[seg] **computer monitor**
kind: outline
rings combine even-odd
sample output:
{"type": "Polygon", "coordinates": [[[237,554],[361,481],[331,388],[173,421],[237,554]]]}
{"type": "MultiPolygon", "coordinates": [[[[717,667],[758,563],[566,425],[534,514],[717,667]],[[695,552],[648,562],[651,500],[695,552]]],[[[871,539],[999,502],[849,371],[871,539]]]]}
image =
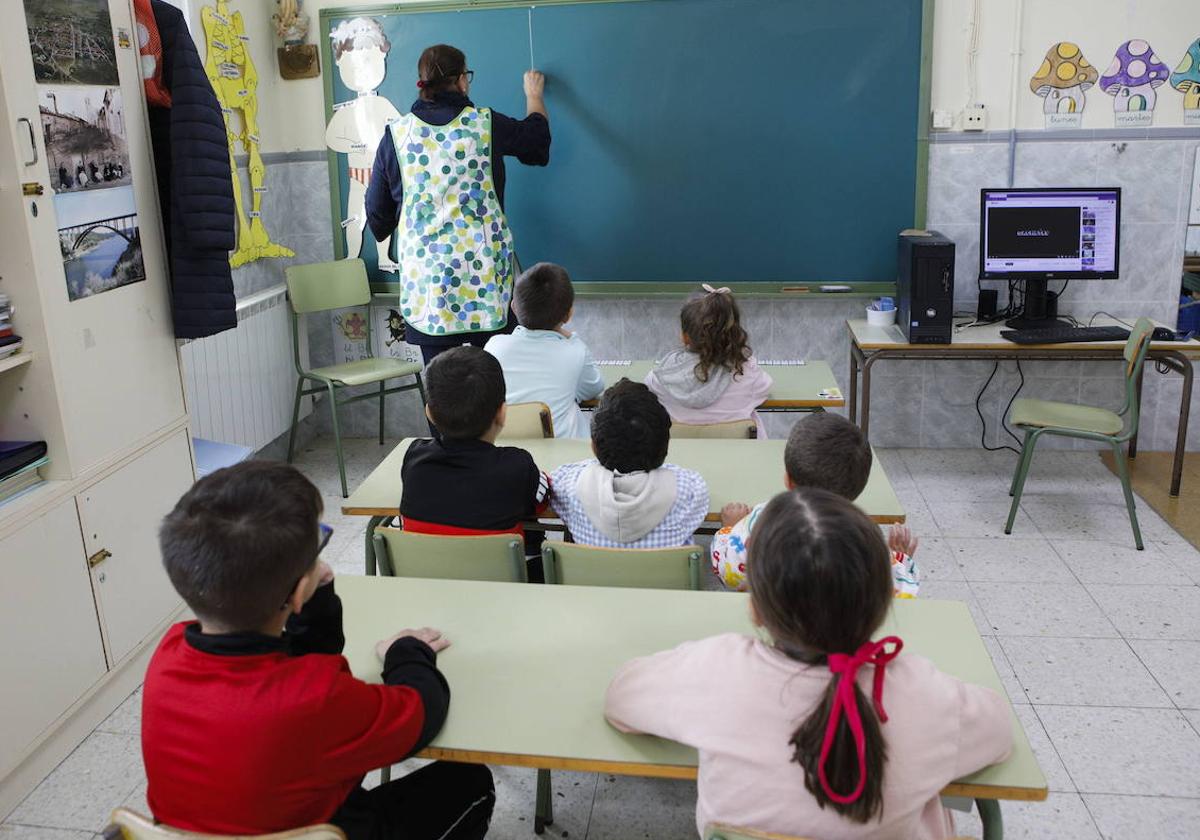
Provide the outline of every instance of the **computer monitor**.
{"type": "Polygon", "coordinates": [[[1047,281],[1115,279],[1119,272],[1120,188],[1029,188],[985,189],[981,190],[980,253],[979,276],[981,280],[1024,281],[1024,303],[1022,315],[1009,321],[1008,325],[1017,329],[1054,326],[1057,322],[1047,296],[1047,281]]]}

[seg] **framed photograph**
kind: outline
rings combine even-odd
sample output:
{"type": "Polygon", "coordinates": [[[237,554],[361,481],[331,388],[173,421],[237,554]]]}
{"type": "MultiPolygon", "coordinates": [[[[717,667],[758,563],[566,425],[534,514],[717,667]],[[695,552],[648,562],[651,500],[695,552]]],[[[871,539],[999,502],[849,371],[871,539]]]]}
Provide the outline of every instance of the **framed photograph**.
{"type": "Polygon", "coordinates": [[[120,89],[114,87],[39,85],[39,117],[42,125],[51,183],[57,193],[108,188],[129,185],[131,181],[130,163],[125,132],[125,118],[120,89]]]}
{"type": "Polygon", "coordinates": [[[27,27],[36,80],[40,83],[115,85],[119,84],[112,27],[107,0],[24,0],[27,27]]]}
{"type": "Polygon", "coordinates": [[[132,185],[101,190],[68,192],[54,197],[59,227],[58,231],[69,299],[73,301],[110,291],[146,279],[132,185]]]}

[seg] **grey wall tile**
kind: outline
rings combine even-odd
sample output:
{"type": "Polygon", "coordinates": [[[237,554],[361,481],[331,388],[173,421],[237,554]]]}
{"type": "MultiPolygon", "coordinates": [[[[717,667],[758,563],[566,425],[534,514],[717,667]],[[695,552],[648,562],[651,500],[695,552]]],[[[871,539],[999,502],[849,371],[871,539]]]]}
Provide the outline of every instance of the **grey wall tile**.
{"type": "Polygon", "coordinates": [[[1177,222],[1179,214],[1180,177],[1183,164],[1185,144],[1171,141],[1147,141],[1143,142],[1104,142],[1094,144],[1097,150],[1096,186],[1118,186],[1122,188],[1122,222],[1177,222]]]}
{"type": "Polygon", "coordinates": [[[1007,147],[999,144],[952,145],[931,145],[930,151],[927,215],[927,223],[931,228],[947,224],[978,224],[980,191],[984,187],[1004,186],[1007,182],[1007,147]]]}
{"type": "Polygon", "coordinates": [[[1015,187],[1026,187],[1073,186],[1088,187],[1096,186],[1096,172],[1101,143],[1087,142],[1048,142],[1031,144],[1018,144],[1016,150],[1015,187]]]}

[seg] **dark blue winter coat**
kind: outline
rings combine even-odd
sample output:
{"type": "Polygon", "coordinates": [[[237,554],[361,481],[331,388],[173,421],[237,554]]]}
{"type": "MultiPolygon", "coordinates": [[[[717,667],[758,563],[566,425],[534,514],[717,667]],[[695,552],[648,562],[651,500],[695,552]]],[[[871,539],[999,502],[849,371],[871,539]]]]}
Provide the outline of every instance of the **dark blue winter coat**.
{"type": "Polygon", "coordinates": [[[149,119],[170,269],[173,318],[176,338],[198,338],[236,327],[236,303],[228,254],[236,246],[236,226],[227,135],[220,106],[179,9],[159,0],[153,0],[152,9],[162,42],[163,58],[163,81],[173,100],[170,108],[149,107],[149,119]]]}

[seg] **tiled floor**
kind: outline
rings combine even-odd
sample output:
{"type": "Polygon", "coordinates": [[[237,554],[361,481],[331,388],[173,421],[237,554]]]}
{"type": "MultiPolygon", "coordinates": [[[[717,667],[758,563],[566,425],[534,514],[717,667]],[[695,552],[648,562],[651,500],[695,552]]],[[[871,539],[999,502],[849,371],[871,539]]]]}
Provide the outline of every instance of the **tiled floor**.
{"type": "MultiPolygon", "coordinates": [[[[968,602],[1053,791],[1047,803],[1003,804],[1007,837],[1100,840],[1200,837],[1200,557],[1146,505],[1139,506],[1147,550],[1134,552],[1116,479],[1089,453],[1047,451],[1037,456],[1013,536],[1001,535],[1013,455],[970,450],[892,450],[879,453],[921,543],[925,597],[955,598],[968,602]]],[[[0,825],[0,840],[91,840],[111,810],[122,803],[147,812],[138,737],[140,693],[133,694],[0,825]]],[[[694,786],[683,783],[557,772],[554,776],[556,823],[545,836],[614,840],[694,838],[694,786]]],[[[298,462],[325,494],[326,521],[337,529],[326,555],[339,574],[362,574],[364,520],[342,516],[330,440],[317,441],[298,462]]],[[[495,768],[499,800],[490,838],[530,840],[534,773],[526,769],[495,768]]],[[[363,440],[348,442],[348,480],[355,486],[388,449],[363,440]]],[[[959,818],[960,832],[979,836],[979,823],[970,814],[959,818]]]]}

